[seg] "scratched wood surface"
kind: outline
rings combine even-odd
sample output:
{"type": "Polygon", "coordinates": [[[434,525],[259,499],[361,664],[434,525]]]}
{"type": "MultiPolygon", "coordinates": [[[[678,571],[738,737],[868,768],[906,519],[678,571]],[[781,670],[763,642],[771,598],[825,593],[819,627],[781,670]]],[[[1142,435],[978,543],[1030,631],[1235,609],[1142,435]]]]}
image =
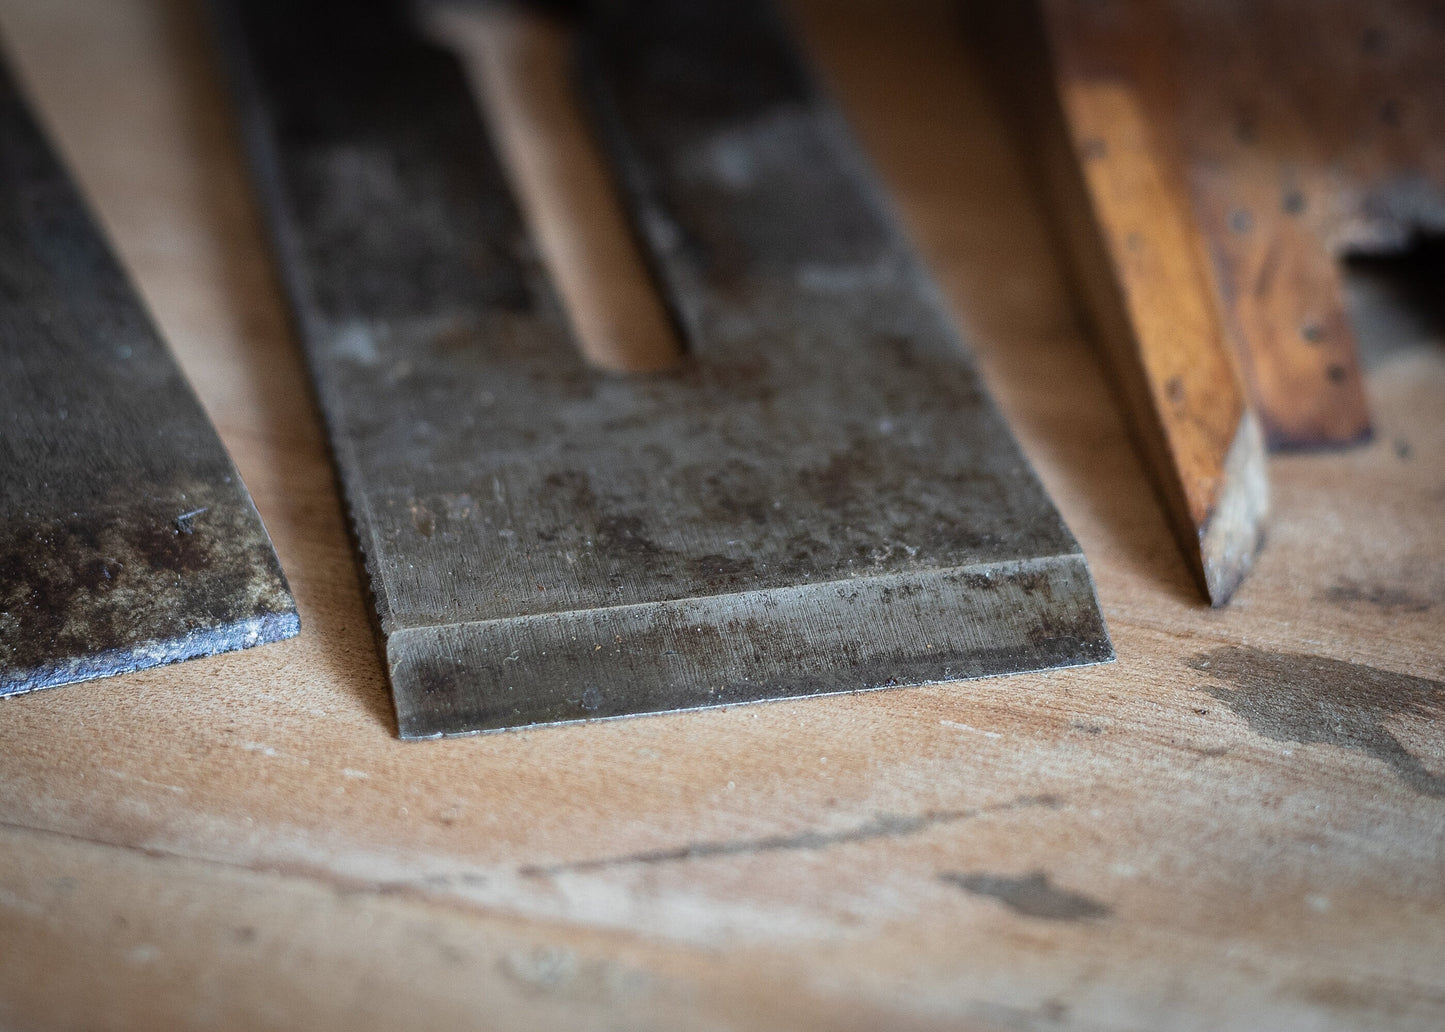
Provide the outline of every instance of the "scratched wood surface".
{"type": "Polygon", "coordinates": [[[1071,323],[1055,263],[1005,128],[946,5],[801,4],[806,33],[980,358],[988,381],[1092,562],[1120,659],[1110,667],[422,744],[399,742],[332,478],[198,14],[180,0],[0,0],[0,28],[32,94],[251,487],[293,584],[305,629],[295,641],[0,704],[0,1028],[1199,1029],[1438,1028],[1445,1024],[1445,541],[1445,357],[1440,326],[1396,307],[1378,281],[1351,287],[1377,440],[1350,452],[1274,459],[1275,520],[1258,567],[1226,611],[1199,605],[1092,350],[1071,323]]]}

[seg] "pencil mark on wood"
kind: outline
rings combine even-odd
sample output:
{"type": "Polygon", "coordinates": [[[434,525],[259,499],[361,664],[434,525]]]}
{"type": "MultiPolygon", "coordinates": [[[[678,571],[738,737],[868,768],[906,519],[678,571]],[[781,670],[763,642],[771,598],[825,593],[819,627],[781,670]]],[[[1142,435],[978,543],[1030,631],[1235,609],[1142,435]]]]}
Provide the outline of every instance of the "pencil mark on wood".
{"type": "Polygon", "coordinates": [[[837,832],[810,831],[748,839],[695,842],[672,848],[641,852],[614,857],[546,865],[528,865],[518,872],[524,876],[542,876],[573,872],[592,872],[615,867],[656,864],[794,850],[816,850],[838,845],[901,837],[916,834],[936,826],[961,822],[987,815],[1038,806],[1056,808],[1063,803],[1059,797],[1049,794],[1024,796],[999,804],[964,810],[931,811],[914,815],[880,814],[864,824],[837,832]]]}
{"type": "Polygon", "coordinates": [[[1389,672],[1362,665],[1303,655],[1280,654],[1245,646],[1229,646],[1202,653],[1185,662],[1188,666],[1230,686],[1204,688],[1246,720],[1254,731],[1274,740],[1310,744],[1324,744],[1362,751],[1388,765],[1406,786],[1423,795],[1445,798],[1445,777],[1428,770],[1385,726],[1385,720],[1393,716],[1445,717],[1445,683],[1389,672]]]}
{"type": "Polygon", "coordinates": [[[1077,921],[1103,919],[1112,915],[1113,908],[1086,895],[1059,888],[1052,884],[1044,871],[1037,870],[1021,877],[1010,877],[980,872],[970,873],[942,873],[939,878],[972,894],[996,899],[1015,912],[1025,916],[1058,921],[1077,921]]]}

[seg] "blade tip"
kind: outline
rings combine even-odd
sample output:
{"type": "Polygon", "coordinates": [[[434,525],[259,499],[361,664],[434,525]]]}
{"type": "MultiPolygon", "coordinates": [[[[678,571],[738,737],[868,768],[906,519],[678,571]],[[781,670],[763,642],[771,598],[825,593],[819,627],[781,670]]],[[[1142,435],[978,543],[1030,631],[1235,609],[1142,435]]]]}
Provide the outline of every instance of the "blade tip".
{"type": "Polygon", "coordinates": [[[1264,439],[1258,420],[1252,412],[1246,411],[1227,454],[1216,504],[1199,532],[1200,555],[1205,586],[1211,605],[1218,607],[1227,604],[1252,568],[1264,541],[1266,521],[1270,504],[1264,439]]]}

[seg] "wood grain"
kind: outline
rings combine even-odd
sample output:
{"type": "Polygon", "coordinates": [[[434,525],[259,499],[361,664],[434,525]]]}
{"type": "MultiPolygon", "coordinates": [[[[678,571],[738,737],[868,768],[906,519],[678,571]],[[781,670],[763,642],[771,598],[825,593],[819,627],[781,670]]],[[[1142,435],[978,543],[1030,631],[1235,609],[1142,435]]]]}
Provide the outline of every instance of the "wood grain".
{"type": "Polygon", "coordinates": [[[295,641],[125,678],[102,695],[77,685],[0,705],[0,1026],[23,1028],[746,1028],[935,1029],[1438,1028],[1445,1020],[1445,821],[1441,638],[1445,561],[1437,514],[1445,493],[1445,357],[1437,338],[1362,337],[1363,364],[1379,421],[1376,443],[1346,453],[1277,457],[1271,545],[1227,611],[1199,608],[1090,346],[1073,327],[1043,220],[1022,185],[1023,167],[947,4],[802,3],[800,21],[979,356],[984,375],[1091,560],[1121,660],[1112,667],[423,744],[398,742],[328,463],[196,11],[178,0],[2,0],[0,26],[35,98],[247,479],[291,578],[306,629],[295,641]]]}

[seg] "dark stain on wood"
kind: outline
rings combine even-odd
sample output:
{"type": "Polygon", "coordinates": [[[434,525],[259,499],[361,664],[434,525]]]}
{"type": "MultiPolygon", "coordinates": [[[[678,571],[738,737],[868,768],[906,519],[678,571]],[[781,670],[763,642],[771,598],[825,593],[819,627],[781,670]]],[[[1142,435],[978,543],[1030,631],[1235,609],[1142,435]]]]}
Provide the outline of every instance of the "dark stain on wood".
{"type": "Polygon", "coordinates": [[[1429,611],[1437,600],[1401,589],[1376,585],[1363,585],[1353,582],[1343,581],[1328,588],[1321,597],[1329,603],[1344,606],[1364,605],[1392,613],[1417,613],[1429,611]]]}
{"type": "Polygon", "coordinates": [[[1304,979],[1288,984],[1288,991],[1309,1003],[1324,1007],[1337,1014],[1371,1012],[1401,1024],[1408,1024],[1400,1019],[1408,1015],[1431,1011],[1445,1006],[1445,994],[1430,986],[1402,979],[1380,980],[1325,978],[1321,979],[1304,979]]]}
{"type": "Polygon", "coordinates": [[[1207,687],[1207,691],[1248,722],[1253,731],[1272,739],[1303,744],[1324,744],[1362,751],[1388,765],[1406,786],[1423,795],[1445,798],[1445,776],[1430,772],[1385,726],[1386,719],[1398,716],[1445,718],[1445,683],[1320,657],[1275,653],[1246,646],[1228,646],[1187,659],[1187,666],[1229,686],[1207,687]]]}
{"type": "Polygon", "coordinates": [[[1055,921],[1076,921],[1095,920],[1110,917],[1113,912],[1111,907],[1086,895],[1062,889],[1051,884],[1048,875],[1042,871],[1035,871],[1020,877],[1010,877],[985,873],[946,873],[939,876],[943,881],[957,886],[972,894],[995,899],[1020,915],[1055,921]]]}

